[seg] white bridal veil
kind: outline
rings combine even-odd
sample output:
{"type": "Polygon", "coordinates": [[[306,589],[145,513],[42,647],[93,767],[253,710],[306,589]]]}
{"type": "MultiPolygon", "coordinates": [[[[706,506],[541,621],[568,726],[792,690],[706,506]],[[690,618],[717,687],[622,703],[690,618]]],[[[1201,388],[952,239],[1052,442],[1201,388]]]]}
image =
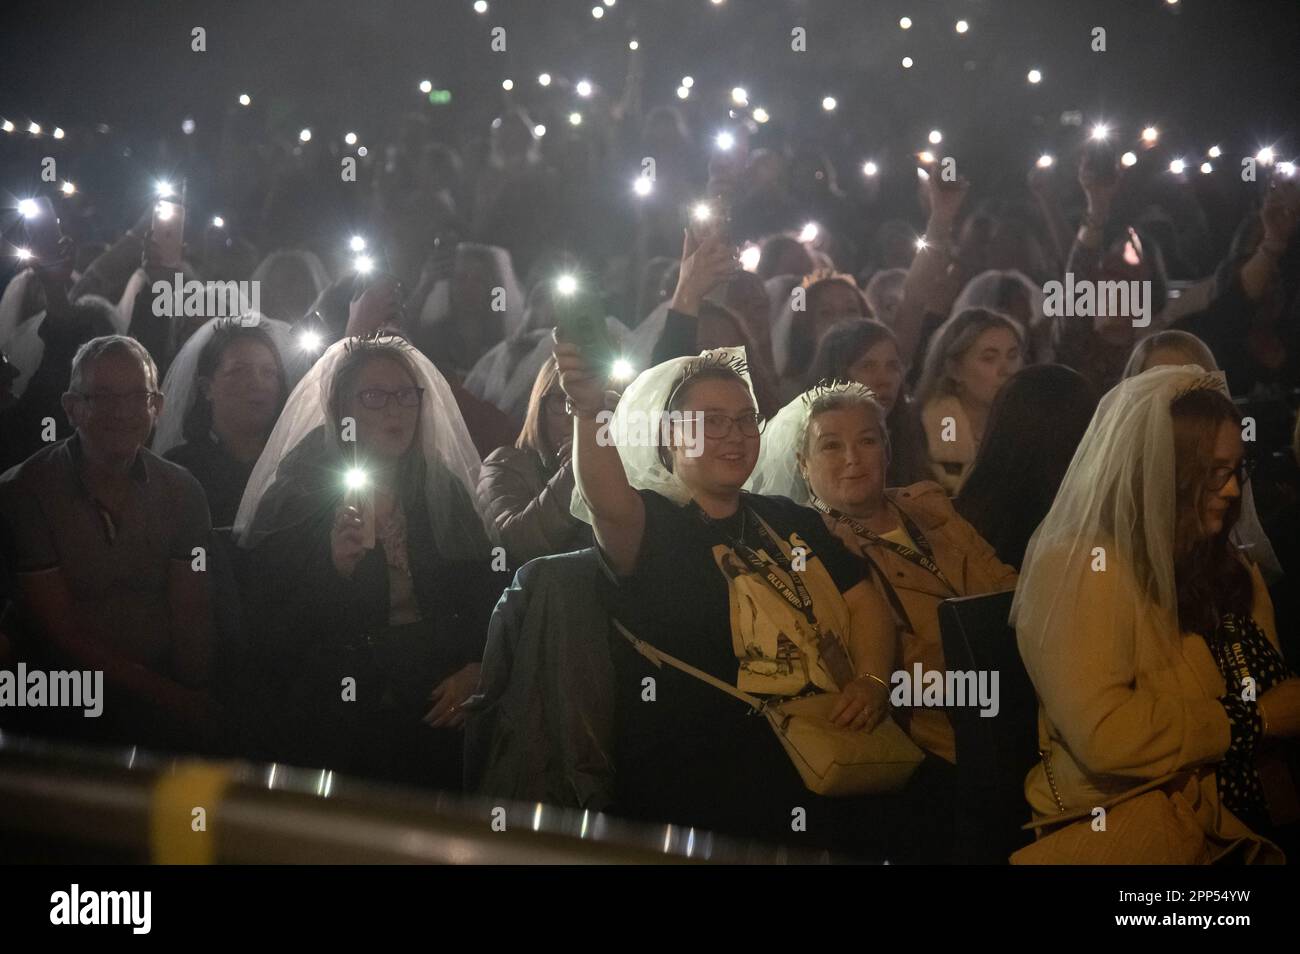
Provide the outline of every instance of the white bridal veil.
{"type": "Polygon", "coordinates": [[[286,391],[291,391],[305,372],[311,360],[310,355],[295,345],[289,324],[252,312],[237,319],[211,318],[187,340],[170,366],[162,384],[165,400],[163,410],[156,424],[151,449],[155,453],[161,455],[184,442],[183,430],[184,418],[195,398],[197,364],[203,349],[212,338],[222,322],[233,322],[246,327],[260,327],[268,333],[276,347],[284,370],[286,391]]]}
{"type": "Polygon", "coordinates": [[[1083,585],[1090,573],[1114,574],[1106,590],[1113,606],[1088,608],[1094,620],[1101,611],[1114,633],[1135,626],[1138,615],[1154,615],[1165,633],[1178,634],[1174,557],[1175,535],[1175,454],[1171,402],[1191,389],[1210,388],[1228,395],[1224,374],[1191,366],[1159,366],[1117,384],[1103,398],[1073,458],[1049,512],[1028,544],[1010,616],[1021,638],[1042,646],[1078,612],[1078,593],[1098,591],[1083,585]]]}
{"type": "Polygon", "coordinates": [[[329,408],[337,370],[352,348],[372,343],[401,350],[414,372],[416,385],[424,390],[416,439],[426,467],[424,490],[430,522],[440,556],[450,559],[483,558],[480,545],[487,531],[477,509],[475,494],[481,462],[448,384],[432,363],[401,336],[382,333],[365,339],[345,338],[331,345],[294,389],[251,474],[234,523],[235,540],[248,549],[258,542],[252,531],[259,505],[276,479],[282,462],[311,434],[324,424],[332,442],[338,423],[330,420],[329,408]]]}
{"type": "Polygon", "coordinates": [[[801,449],[813,401],[823,395],[844,394],[873,398],[875,394],[868,388],[855,382],[837,382],[830,384],[817,386],[799,395],[783,407],[768,423],[764,430],[758,462],[746,488],[755,494],[784,496],[803,506],[809,506],[811,501],[810,490],[799,469],[796,454],[801,449]]]}
{"type": "MultiPolygon", "coordinates": [[[[692,495],[681,480],[664,466],[659,456],[660,414],[665,411],[668,400],[679,381],[707,366],[728,366],[737,371],[754,397],[744,348],[719,348],[699,355],[675,358],[642,371],[624,391],[608,425],[608,435],[618,450],[628,482],[634,489],[654,491],[680,505],[687,504],[692,495]]],[[[578,488],[574,488],[571,511],[575,516],[587,523],[591,523],[591,514],[578,488]]]]}

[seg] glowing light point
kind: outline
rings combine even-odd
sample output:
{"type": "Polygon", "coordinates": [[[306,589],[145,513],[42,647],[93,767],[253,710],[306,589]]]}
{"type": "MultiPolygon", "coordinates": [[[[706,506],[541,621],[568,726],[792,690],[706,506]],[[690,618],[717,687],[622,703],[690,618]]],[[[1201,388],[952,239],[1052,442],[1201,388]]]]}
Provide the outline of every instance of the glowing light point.
{"type": "Polygon", "coordinates": [[[758,123],[762,124],[768,122],[770,118],[768,111],[762,107],[758,107],[753,110],[752,117],[758,123]]]}
{"type": "Polygon", "coordinates": [[[1054,163],[1054,157],[1049,154],[1042,154],[1037,160],[1036,164],[1038,168],[1050,168],[1054,163]]]}
{"type": "Polygon", "coordinates": [[[928,135],[928,141],[932,144],[937,145],[941,143],[943,139],[943,136],[940,130],[935,129],[930,131],[928,135]]]}
{"type": "Polygon", "coordinates": [[[954,26],[955,31],[959,34],[964,34],[968,32],[969,28],[969,23],[965,20],[957,20],[954,26]]]}
{"type": "Polygon", "coordinates": [[[718,149],[722,151],[728,151],[734,147],[735,143],[735,137],[731,132],[725,131],[721,131],[715,137],[715,144],[718,149]]]}
{"type": "Polygon", "coordinates": [[[571,125],[576,126],[581,125],[583,118],[580,112],[571,112],[568,117],[568,120],[571,125]]]}
{"type": "Polygon", "coordinates": [[[905,16],[899,19],[899,27],[904,30],[910,29],[912,26],[912,20],[908,17],[905,16]]]}
{"type": "Polygon", "coordinates": [[[487,13],[488,9],[488,3],[484,0],[475,0],[473,6],[474,12],[481,15],[487,13]]]}
{"type": "MultiPolygon", "coordinates": [[[[64,130],[60,127],[55,127],[52,134],[53,138],[61,140],[65,135],[64,130]]],[[[193,132],[193,123],[191,119],[190,124],[191,128],[188,132],[193,132]]]]}
{"type": "Polygon", "coordinates": [[[212,220],[212,226],[218,228],[225,228],[225,221],[223,217],[219,216],[214,216],[212,220]]]}
{"type": "Polygon", "coordinates": [[[752,244],[745,247],[740,254],[740,264],[745,271],[753,272],[758,266],[761,256],[761,249],[757,246],[752,244]]]}
{"type": "Polygon", "coordinates": [[[678,98],[684,100],[688,98],[690,94],[690,89],[684,86],[679,86],[676,91],[678,98]]]}
{"type": "Polygon", "coordinates": [[[1221,155],[1221,149],[1217,144],[1208,150],[1207,155],[1211,158],[1219,158],[1221,155]]]}
{"type": "Polygon", "coordinates": [[[418,87],[420,92],[426,94],[430,93],[434,87],[430,80],[425,79],[420,82],[418,87]]]}
{"type": "Polygon", "coordinates": [[[1027,74],[1027,81],[1031,84],[1039,84],[1043,78],[1042,72],[1038,69],[1031,69],[1027,74]]]}
{"type": "Polygon", "coordinates": [[[688,89],[693,88],[695,80],[691,75],[683,76],[680,82],[680,85],[688,89]]]}
{"type": "Polygon", "coordinates": [[[310,128],[305,128],[300,131],[299,136],[300,141],[304,143],[309,142],[312,137],[312,132],[310,128]]]}
{"type": "Polygon", "coordinates": [[[305,331],[299,335],[298,342],[300,348],[307,351],[318,351],[322,343],[321,337],[317,332],[305,331]]]}
{"type": "Polygon", "coordinates": [[[744,106],[748,105],[748,91],[742,87],[736,86],[731,91],[731,98],[734,103],[739,106],[744,106]]]}
{"type": "Polygon", "coordinates": [[[551,84],[552,80],[551,74],[544,72],[538,75],[538,84],[544,87],[548,87],[551,84]]]}
{"type": "Polygon", "coordinates": [[[563,295],[571,295],[575,293],[578,286],[576,278],[570,274],[564,274],[559,276],[556,282],[556,291],[563,295]]]}
{"type": "Polygon", "coordinates": [[[862,168],[863,173],[865,176],[872,177],[878,174],[879,169],[877,163],[869,160],[870,161],[865,162],[862,168]]]}
{"type": "Polygon", "coordinates": [[[803,227],[799,235],[799,241],[806,243],[815,242],[819,236],[820,230],[818,225],[814,222],[808,222],[803,227]]]}
{"type": "Polygon", "coordinates": [[[699,222],[706,222],[712,217],[712,210],[708,203],[700,202],[695,204],[692,210],[692,217],[699,222]]]}
{"type": "Polygon", "coordinates": [[[38,217],[40,213],[40,206],[32,199],[21,199],[18,204],[18,210],[20,215],[24,218],[29,219],[38,217]]]}
{"type": "Polygon", "coordinates": [[[1137,161],[1137,155],[1130,151],[1124,153],[1120,158],[1121,165],[1127,168],[1135,165],[1137,161]]]}
{"type": "Polygon", "coordinates": [[[1174,174],[1179,175],[1185,171],[1186,165],[1185,161],[1181,159],[1173,159],[1169,165],[1169,171],[1174,174]]]}
{"type": "Polygon", "coordinates": [[[64,195],[72,195],[76,193],[76,185],[70,181],[66,181],[61,184],[61,190],[64,195]]]}
{"type": "Polygon", "coordinates": [[[914,61],[911,56],[904,56],[901,61],[901,64],[904,69],[908,69],[912,68],[914,61]]]}
{"type": "Polygon", "coordinates": [[[635,370],[632,364],[626,359],[620,358],[613,363],[610,376],[614,381],[627,381],[632,379],[635,375],[635,370]]]}
{"type": "Polygon", "coordinates": [[[374,268],[374,261],[370,256],[364,255],[358,255],[354,261],[354,270],[361,274],[369,274],[374,268]]]}
{"type": "Polygon", "coordinates": [[[1275,154],[1273,147],[1264,147],[1258,151],[1255,158],[1257,162],[1263,165],[1270,165],[1274,162],[1275,154]]]}
{"type": "Polygon", "coordinates": [[[354,132],[349,132],[345,134],[344,140],[347,145],[354,145],[357,141],[357,134],[354,132]]]}
{"type": "Polygon", "coordinates": [[[357,253],[364,251],[366,247],[366,241],[361,235],[354,235],[350,238],[349,245],[350,250],[357,253]]]}
{"type": "Polygon", "coordinates": [[[1147,144],[1154,144],[1158,139],[1159,133],[1157,128],[1153,126],[1147,126],[1142,130],[1141,137],[1142,141],[1147,144]]]}
{"type": "Polygon", "coordinates": [[[1090,138],[1095,141],[1104,141],[1110,136],[1110,130],[1109,126],[1103,123],[1098,123],[1092,127],[1090,134],[1090,138]]]}
{"type": "Polygon", "coordinates": [[[836,98],[831,96],[825,96],[822,101],[822,107],[824,111],[830,112],[835,110],[838,104],[836,98]]]}
{"type": "Polygon", "coordinates": [[[246,107],[251,105],[251,97],[245,93],[241,93],[238,98],[239,105],[246,107]]]}
{"type": "Polygon", "coordinates": [[[591,96],[593,91],[593,87],[590,81],[584,79],[578,82],[575,88],[577,93],[580,97],[587,98],[591,96]]]}
{"type": "Polygon", "coordinates": [[[345,475],[345,484],[348,490],[358,490],[364,488],[368,483],[368,477],[365,471],[360,468],[349,468],[345,475]]]}
{"type": "Polygon", "coordinates": [[[1199,168],[1202,174],[1209,174],[1213,172],[1213,166],[1210,162],[1206,161],[1201,164],[1199,168]]]}
{"type": "Polygon", "coordinates": [[[653,190],[653,181],[649,178],[645,176],[638,176],[634,181],[633,186],[633,190],[636,195],[643,198],[649,196],[653,190]]]}
{"type": "Polygon", "coordinates": [[[540,123],[535,125],[533,129],[534,135],[538,138],[545,137],[548,128],[543,124],[540,123]]]}

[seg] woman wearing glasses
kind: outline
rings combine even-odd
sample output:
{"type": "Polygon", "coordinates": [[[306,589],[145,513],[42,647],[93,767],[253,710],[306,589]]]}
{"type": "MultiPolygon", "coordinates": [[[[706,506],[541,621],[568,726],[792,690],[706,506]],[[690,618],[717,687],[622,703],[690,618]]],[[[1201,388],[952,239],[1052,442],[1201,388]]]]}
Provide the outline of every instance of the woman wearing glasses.
{"type": "Polygon", "coordinates": [[[238,543],[252,551],[253,617],[258,634],[254,663],[277,758],[411,782],[453,787],[459,784],[461,705],[476,687],[486,621],[492,605],[489,545],[472,496],[480,464],[448,385],[432,364],[400,337],[383,334],[333,344],[294,390],[253,472],[234,527],[238,543]]]}
{"type": "MultiPolygon", "coordinates": [[[[554,346],[560,377],[574,417],[575,511],[592,524],[601,557],[616,585],[615,615],[638,639],[744,692],[765,697],[787,697],[826,691],[842,694],[831,719],[839,726],[868,731],[888,716],[887,678],[893,667],[894,635],[887,608],[864,579],[864,568],[828,532],[815,512],[784,499],[742,492],[758,457],[762,426],[741,348],[669,360],[642,373],[625,391],[612,417],[605,411],[605,383],[573,344],[554,346]]],[[[834,847],[860,857],[889,857],[890,810],[883,798],[827,798],[808,792],[771,728],[725,691],[669,666],[656,667],[617,634],[611,636],[614,666],[616,810],[624,816],[761,838],[811,847],[834,847]]]]}
{"type": "Polygon", "coordinates": [[[1021,653],[1038,694],[1041,762],[1028,774],[1026,792],[1041,839],[1013,859],[1029,862],[1204,863],[1225,859],[1268,861],[1281,857],[1273,842],[1294,841],[1294,831],[1274,827],[1267,780],[1271,748],[1300,734],[1300,684],[1279,653],[1271,604],[1258,567],[1229,541],[1240,512],[1245,471],[1241,415],[1228,397],[1223,375],[1184,367],[1156,367],[1121,382],[1102,399],[1049,512],[1028,546],[1012,614],[1021,653]],[[1095,825],[1099,806],[1107,812],[1105,831],[1095,825]]]}

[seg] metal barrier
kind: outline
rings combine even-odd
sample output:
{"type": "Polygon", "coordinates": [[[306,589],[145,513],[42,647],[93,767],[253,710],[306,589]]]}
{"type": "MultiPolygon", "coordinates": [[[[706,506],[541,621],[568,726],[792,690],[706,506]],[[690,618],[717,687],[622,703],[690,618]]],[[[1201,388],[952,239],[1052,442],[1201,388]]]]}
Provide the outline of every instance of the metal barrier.
{"type": "Polygon", "coordinates": [[[692,828],[637,825],[596,812],[462,797],[379,785],[321,770],[285,766],[166,757],[136,749],[96,749],[0,733],[0,861],[12,863],[53,861],[78,862],[343,863],[528,864],[627,863],[812,863],[826,860],[823,855],[725,838],[692,828]]]}

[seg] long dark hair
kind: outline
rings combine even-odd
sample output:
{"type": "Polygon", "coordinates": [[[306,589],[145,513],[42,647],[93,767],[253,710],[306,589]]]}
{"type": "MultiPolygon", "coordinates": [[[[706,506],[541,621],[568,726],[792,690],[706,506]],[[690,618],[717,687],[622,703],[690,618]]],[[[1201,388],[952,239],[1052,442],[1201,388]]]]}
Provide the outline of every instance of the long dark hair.
{"type": "MultiPolygon", "coordinates": [[[[847,319],[831,327],[823,337],[811,364],[808,378],[811,384],[850,380],[850,370],[866,352],[882,342],[892,342],[897,349],[896,336],[890,328],[875,319],[847,319]]],[[[924,432],[914,403],[906,393],[904,382],[900,382],[900,392],[886,419],[891,449],[891,455],[886,481],[889,486],[903,486],[920,481],[933,479],[924,432]]]]}
{"type": "Polygon", "coordinates": [[[1174,427],[1175,463],[1175,580],[1180,630],[1211,637],[1224,613],[1251,614],[1253,593],[1251,576],[1239,557],[1229,536],[1240,515],[1240,496],[1232,500],[1220,531],[1211,537],[1204,536],[1200,523],[1200,504],[1213,463],[1213,450],[1219,428],[1225,421],[1240,430],[1242,416],[1231,400],[1216,389],[1198,388],[1176,398],[1169,407],[1174,427]]]}
{"type": "Polygon", "coordinates": [[[1049,511],[1067,469],[1093,415],[1097,398],[1084,378],[1069,367],[1054,364],[1028,366],[1010,377],[1001,389],[991,409],[984,438],[954,507],[993,547],[1002,561],[1019,569],[1031,534],[1049,511]]]}
{"type": "MultiPolygon", "coordinates": [[[[287,398],[286,375],[279,349],[266,329],[258,325],[244,325],[234,318],[219,320],[214,327],[214,332],[199,354],[194,372],[196,379],[203,378],[211,381],[227,348],[239,340],[251,340],[265,346],[273,357],[276,366],[279,389],[273,422],[278,417],[287,398]]],[[[213,425],[211,402],[196,386],[182,420],[182,434],[186,441],[206,441],[213,425]]]]}

